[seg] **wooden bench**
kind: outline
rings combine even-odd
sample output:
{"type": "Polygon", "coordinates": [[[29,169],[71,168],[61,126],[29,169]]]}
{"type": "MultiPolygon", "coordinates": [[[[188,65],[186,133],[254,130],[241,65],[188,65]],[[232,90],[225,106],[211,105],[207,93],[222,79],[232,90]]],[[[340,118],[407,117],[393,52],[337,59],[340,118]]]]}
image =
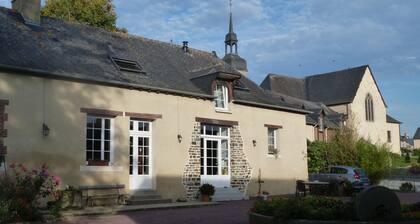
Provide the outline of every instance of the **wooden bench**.
{"type": "Polygon", "coordinates": [[[92,205],[93,206],[95,204],[93,203],[95,199],[105,199],[116,198],[117,200],[117,204],[120,204],[120,202],[124,203],[124,195],[120,191],[125,188],[125,185],[120,184],[117,184],[113,185],[99,185],[79,186],[79,188],[78,188],[81,193],[81,197],[82,201],[86,201],[86,206],[92,205]],[[100,190],[107,190],[107,191],[111,190],[115,190],[115,193],[99,194],[92,194],[92,191],[98,191],[100,190]],[[83,192],[87,193],[85,194],[87,195],[83,196],[83,192]]]}

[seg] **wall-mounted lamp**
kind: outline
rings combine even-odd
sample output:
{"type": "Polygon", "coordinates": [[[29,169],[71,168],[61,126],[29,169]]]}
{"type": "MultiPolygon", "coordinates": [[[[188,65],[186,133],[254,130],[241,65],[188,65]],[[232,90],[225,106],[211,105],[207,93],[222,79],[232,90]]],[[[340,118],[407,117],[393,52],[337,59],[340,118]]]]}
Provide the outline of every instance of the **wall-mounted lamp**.
{"type": "Polygon", "coordinates": [[[257,144],[257,141],[255,139],[253,140],[252,141],[254,148],[257,144]]]}
{"type": "Polygon", "coordinates": [[[42,132],[43,136],[48,136],[50,131],[50,128],[44,123],[43,122],[42,128],[42,132]]]}
{"type": "Polygon", "coordinates": [[[182,142],[182,135],[178,134],[177,136],[179,144],[180,143],[182,142]]]}

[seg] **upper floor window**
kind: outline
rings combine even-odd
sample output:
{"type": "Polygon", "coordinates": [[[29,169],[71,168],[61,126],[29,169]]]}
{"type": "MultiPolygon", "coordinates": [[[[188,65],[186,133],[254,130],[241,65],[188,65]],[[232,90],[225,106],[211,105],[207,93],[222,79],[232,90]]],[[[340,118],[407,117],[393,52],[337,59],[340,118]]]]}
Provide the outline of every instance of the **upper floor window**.
{"type": "Polygon", "coordinates": [[[278,150],[277,145],[277,129],[275,128],[268,128],[268,153],[269,155],[273,155],[277,154],[278,150]]]}
{"type": "Polygon", "coordinates": [[[86,160],[88,163],[88,165],[108,165],[111,160],[111,119],[109,118],[98,117],[92,116],[87,116],[86,137],[86,160]]]}
{"type": "Polygon", "coordinates": [[[374,119],[374,109],[372,96],[369,93],[366,97],[365,102],[365,108],[366,120],[368,121],[372,121],[373,123],[374,119]]]}
{"type": "Polygon", "coordinates": [[[215,105],[216,109],[224,110],[228,110],[228,88],[224,85],[220,84],[216,84],[216,86],[214,90],[215,101],[215,105]]]}

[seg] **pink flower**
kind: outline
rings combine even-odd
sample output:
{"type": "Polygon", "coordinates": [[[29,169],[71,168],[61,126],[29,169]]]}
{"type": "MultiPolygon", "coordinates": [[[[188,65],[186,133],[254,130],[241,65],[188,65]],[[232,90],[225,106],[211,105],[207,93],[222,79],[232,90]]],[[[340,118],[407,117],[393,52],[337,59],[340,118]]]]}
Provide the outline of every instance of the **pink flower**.
{"type": "Polygon", "coordinates": [[[54,181],[56,185],[60,185],[61,181],[61,178],[57,176],[53,176],[54,181]]]}

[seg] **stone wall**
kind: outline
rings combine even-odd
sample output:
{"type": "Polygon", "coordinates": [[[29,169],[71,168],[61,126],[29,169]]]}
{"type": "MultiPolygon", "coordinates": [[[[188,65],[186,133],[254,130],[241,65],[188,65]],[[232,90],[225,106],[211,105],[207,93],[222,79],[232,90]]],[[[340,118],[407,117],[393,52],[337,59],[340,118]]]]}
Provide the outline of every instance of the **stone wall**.
{"type": "Polygon", "coordinates": [[[230,146],[231,168],[231,187],[239,188],[239,190],[245,194],[247,186],[251,178],[251,167],[248,161],[244,152],[242,135],[241,137],[239,126],[234,126],[230,128],[230,146]]]}
{"type": "MultiPolygon", "coordinates": [[[[242,137],[240,133],[239,126],[234,125],[230,129],[230,157],[231,187],[238,188],[241,192],[245,194],[247,186],[251,178],[251,168],[244,152],[242,137]]],[[[184,169],[182,182],[186,190],[186,196],[187,200],[195,200],[200,186],[200,122],[195,122],[190,145],[188,152],[188,160],[185,169],[184,169]]]]}
{"type": "Polygon", "coordinates": [[[200,122],[195,122],[191,140],[191,144],[188,150],[188,160],[185,168],[183,174],[182,182],[186,190],[186,196],[187,200],[193,200],[196,198],[198,190],[200,186],[200,122]]]}

